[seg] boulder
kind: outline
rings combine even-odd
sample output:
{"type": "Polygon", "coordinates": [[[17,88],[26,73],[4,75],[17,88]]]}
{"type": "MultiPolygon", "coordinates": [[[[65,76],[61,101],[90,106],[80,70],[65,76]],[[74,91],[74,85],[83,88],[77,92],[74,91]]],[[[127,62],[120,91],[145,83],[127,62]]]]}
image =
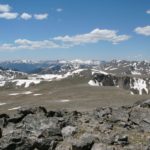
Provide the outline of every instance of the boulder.
{"type": "Polygon", "coordinates": [[[72,150],[91,150],[91,149],[93,145],[97,139],[92,135],[87,133],[85,133],[79,138],[81,139],[77,139],[73,141],[72,146],[72,150]]]}
{"type": "Polygon", "coordinates": [[[66,138],[64,137],[69,137],[73,135],[76,131],[76,127],[71,126],[67,126],[65,127],[61,130],[61,132],[63,137],[66,138]]]}
{"type": "Polygon", "coordinates": [[[118,107],[120,108],[112,109],[112,114],[110,120],[113,122],[119,122],[117,121],[127,122],[129,118],[129,110],[123,107],[118,107]]]}

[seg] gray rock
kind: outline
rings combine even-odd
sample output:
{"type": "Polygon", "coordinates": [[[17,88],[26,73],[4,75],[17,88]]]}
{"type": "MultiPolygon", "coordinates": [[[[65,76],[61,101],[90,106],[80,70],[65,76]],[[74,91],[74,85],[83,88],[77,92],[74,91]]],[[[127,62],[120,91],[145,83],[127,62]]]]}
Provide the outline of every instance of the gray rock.
{"type": "Polygon", "coordinates": [[[54,149],[57,150],[72,150],[72,146],[71,143],[65,142],[61,142],[63,143],[58,144],[56,148],[54,149]]]}
{"type": "Polygon", "coordinates": [[[64,127],[61,131],[61,132],[64,138],[67,137],[69,137],[73,135],[76,131],[76,127],[71,126],[68,126],[64,127]]]}
{"type": "Polygon", "coordinates": [[[118,149],[114,147],[116,146],[112,146],[101,143],[95,143],[92,148],[91,150],[116,150],[118,149]]]}
{"type": "Polygon", "coordinates": [[[112,108],[112,113],[111,120],[112,122],[116,122],[120,121],[127,122],[129,118],[129,116],[128,111],[130,111],[126,109],[123,107],[119,107],[121,108],[113,109],[112,108]]]}
{"type": "Polygon", "coordinates": [[[106,120],[109,116],[110,114],[111,116],[112,109],[108,107],[104,108],[97,108],[94,112],[94,117],[95,115],[96,119],[100,119],[102,122],[105,118],[106,120]]]}
{"type": "Polygon", "coordinates": [[[128,145],[129,144],[128,137],[127,135],[122,135],[119,134],[115,135],[112,139],[111,144],[114,145],[123,145],[121,146],[128,145]]]}
{"type": "Polygon", "coordinates": [[[0,127],[0,138],[2,138],[2,129],[0,127]]]}
{"type": "Polygon", "coordinates": [[[150,131],[150,109],[146,108],[135,107],[137,108],[133,108],[130,114],[130,121],[138,125],[142,130],[146,131],[150,131]]]}
{"type": "Polygon", "coordinates": [[[72,146],[72,150],[91,150],[91,149],[93,145],[96,140],[96,139],[93,135],[85,133],[86,134],[84,134],[79,138],[81,139],[77,139],[73,141],[72,146]]]}
{"type": "Polygon", "coordinates": [[[60,136],[61,137],[62,136],[60,128],[48,128],[43,131],[42,132],[38,137],[39,138],[46,138],[54,136],[60,136]]]}
{"type": "Polygon", "coordinates": [[[92,150],[122,150],[120,149],[129,150],[140,149],[143,145],[142,150],[148,150],[149,148],[150,117],[150,109],[146,105],[142,106],[143,102],[139,102],[139,103],[131,107],[109,108],[99,108],[95,110],[90,112],[64,111],[51,111],[47,112],[46,108],[40,107],[29,109],[22,109],[14,116],[9,117],[8,115],[4,114],[0,115],[0,150],[92,150]],[[123,127],[130,124],[130,128],[125,128],[123,127]],[[136,140],[133,138],[139,136],[136,140]]]}

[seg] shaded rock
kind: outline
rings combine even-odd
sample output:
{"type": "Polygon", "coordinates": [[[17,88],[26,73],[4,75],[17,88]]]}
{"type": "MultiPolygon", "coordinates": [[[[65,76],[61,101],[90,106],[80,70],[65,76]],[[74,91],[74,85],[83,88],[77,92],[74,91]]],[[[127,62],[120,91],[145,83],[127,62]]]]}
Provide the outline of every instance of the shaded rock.
{"type": "Polygon", "coordinates": [[[0,118],[9,118],[9,115],[5,114],[0,114],[0,118]]]}
{"type": "Polygon", "coordinates": [[[128,140],[128,136],[124,135],[118,135],[120,134],[116,135],[112,138],[111,144],[114,145],[120,145],[124,146],[129,144],[128,140]]]}
{"type": "Polygon", "coordinates": [[[18,123],[22,121],[25,116],[23,115],[18,114],[8,119],[8,124],[9,122],[14,123],[18,123]]]}
{"type": "Polygon", "coordinates": [[[48,138],[39,139],[33,144],[32,148],[35,148],[33,149],[37,148],[39,150],[55,150],[56,145],[57,145],[59,140],[56,138],[50,137],[48,138]]]}
{"type": "Polygon", "coordinates": [[[2,129],[0,127],[0,138],[2,138],[2,129]]]}
{"type": "Polygon", "coordinates": [[[8,122],[6,118],[0,118],[0,128],[6,127],[5,126],[9,123],[8,122]]]}

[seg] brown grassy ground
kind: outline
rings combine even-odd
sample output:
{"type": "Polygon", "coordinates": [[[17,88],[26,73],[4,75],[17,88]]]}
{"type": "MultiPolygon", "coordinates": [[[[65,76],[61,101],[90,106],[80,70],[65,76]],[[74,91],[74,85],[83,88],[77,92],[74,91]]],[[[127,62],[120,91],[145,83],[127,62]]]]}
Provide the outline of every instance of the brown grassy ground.
{"type": "Polygon", "coordinates": [[[88,83],[89,79],[81,78],[69,78],[71,79],[66,79],[59,81],[48,82],[44,82],[38,85],[27,88],[5,89],[1,89],[0,94],[0,103],[7,103],[6,105],[0,106],[0,113],[5,112],[13,112],[7,110],[14,107],[22,106],[20,107],[27,107],[38,106],[40,105],[45,106],[49,109],[63,109],[78,110],[82,111],[87,110],[91,110],[97,107],[110,106],[115,106],[130,105],[139,100],[142,100],[150,98],[150,95],[145,95],[141,96],[137,95],[130,95],[129,91],[124,90],[116,87],[92,87],[88,85],[88,83]],[[29,95],[23,95],[11,96],[8,94],[13,93],[18,93],[23,92],[26,91],[30,91],[34,93],[29,95]],[[36,93],[44,94],[40,96],[33,96],[33,94],[38,94],[36,93]],[[71,100],[68,102],[61,102],[61,100],[63,100],[66,99],[71,100]]]}

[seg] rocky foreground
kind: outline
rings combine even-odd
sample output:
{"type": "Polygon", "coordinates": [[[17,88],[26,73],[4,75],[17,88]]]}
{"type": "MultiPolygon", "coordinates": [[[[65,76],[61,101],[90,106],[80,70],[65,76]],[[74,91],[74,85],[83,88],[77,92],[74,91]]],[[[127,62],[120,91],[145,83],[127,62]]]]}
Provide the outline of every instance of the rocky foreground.
{"type": "Polygon", "coordinates": [[[63,110],[59,111],[48,111],[43,107],[24,109],[20,110],[14,115],[0,114],[0,150],[123,150],[150,150],[150,100],[145,101],[139,102],[131,106],[125,106],[118,108],[98,108],[90,112],[82,112],[72,111],[72,112],[63,110]]]}

